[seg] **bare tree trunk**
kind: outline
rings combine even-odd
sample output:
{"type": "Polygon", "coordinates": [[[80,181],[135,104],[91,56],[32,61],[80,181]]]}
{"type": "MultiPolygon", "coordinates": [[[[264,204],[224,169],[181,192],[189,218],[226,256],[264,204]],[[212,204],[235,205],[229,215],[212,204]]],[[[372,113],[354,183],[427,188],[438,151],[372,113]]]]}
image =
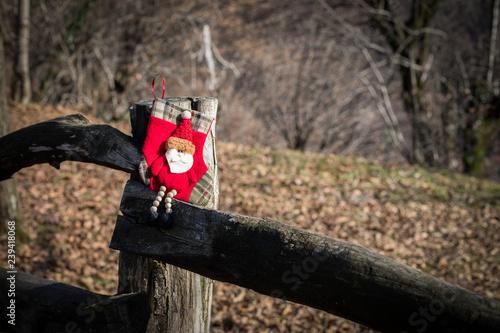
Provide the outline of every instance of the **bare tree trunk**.
{"type": "MultiPolygon", "coordinates": [[[[387,51],[382,47],[378,47],[371,43],[350,24],[331,6],[324,0],[317,0],[326,10],[354,39],[357,46],[366,60],[376,80],[376,84],[371,83],[366,77],[360,76],[359,79],[363,84],[374,100],[378,99],[377,108],[382,117],[391,137],[392,143],[399,153],[410,163],[415,163],[413,151],[409,149],[402,132],[401,127],[394,111],[387,86],[387,83],[383,76],[378,64],[373,58],[369,49],[373,48],[381,51],[387,51]]],[[[399,21],[395,22],[393,26],[384,26],[385,18],[378,18],[377,12],[373,12],[373,18],[379,23],[379,28],[384,36],[388,34],[394,34],[387,38],[392,42],[396,43],[398,39],[404,38],[402,26],[399,21]]],[[[367,5],[378,8],[382,6],[390,6],[385,1],[382,5],[378,0],[363,0],[367,5]]],[[[399,44],[391,45],[391,49],[398,48],[399,44]]],[[[389,13],[391,8],[384,8],[385,12],[389,13]]]]}
{"type": "Polygon", "coordinates": [[[429,120],[426,116],[426,106],[423,101],[422,93],[425,87],[425,70],[431,55],[429,33],[424,30],[430,26],[440,0],[431,0],[413,1],[410,18],[403,22],[401,16],[394,10],[392,2],[377,0],[362,0],[365,4],[373,8],[370,14],[377,24],[383,36],[389,45],[394,56],[402,60],[398,69],[402,78],[402,97],[405,111],[411,120],[412,132],[412,147],[409,155],[405,156],[410,163],[421,162],[431,166],[439,162],[439,155],[435,152],[443,150],[441,146],[436,146],[432,138],[433,120],[429,120]]]}
{"type": "Polygon", "coordinates": [[[496,45],[497,44],[499,24],[500,0],[494,0],[492,6],[492,20],[490,42],[490,47],[488,59],[488,68],[486,77],[487,87],[492,90],[493,87],[493,76],[495,60],[498,49],[496,45]]]}
{"type": "MultiPolygon", "coordinates": [[[[213,283],[211,279],[177,267],[137,255],[121,251],[119,265],[119,280],[118,293],[125,293],[147,291],[149,296],[152,312],[147,332],[209,332],[213,283]]],[[[213,125],[208,135],[204,148],[204,158],[209,172],[213,177],[214,183],[212,199],[206,206],[210,208],[217,208],[218,195],[217,168],[215,153],[215,126],[213,125]]],[[[142,146],[146,132],[147,121],[149,117],[148,105],[153,101],[149,100],[134,105],[131,109],[132,132],[137,143],[142,146]]],[[[194,109],[214,117],[217,111],[217,98],[168,98],[169,102],[185,108],[194,109]]]]}
{"type": "MultiPolygon", "coordinates": [[[[0,232],[6,231],[6,225],[8,221],[16,221],[18,228],[22,223],[22,216],[18,202],[18,197],[15,180],[13,178],[0,182],[0,232]]],[[[9,132],[9,119],[6,93],[5,66],[5,60],[2,34],[0,32],[0,138],[9,132]]]]}
{"type": "Polygon", "coordinates": [[[488,148],[498,135],[500,131],[500,98],[499,87],[494,85],[495,60],[497,56],[498,49],[497,45],[499,24],[500,0],[494,0],[492,3],[492,19],[490,37],[490,44],[488,58],[488,67],[484,78],[477,79],[471,86],[468,102],[465,106],[465,116],[463,134],[463,157],[464,173],[479,177],[483,177],[483,164],[486,154],[488,148]]]}
{"type": "Polygon", "coordinates": [[[16,100],[26,105],[31,101],[31,85],[29,63],[29,49],[30,27],[30,0],[19,0],[19,24],[18,47],[17,63],[16,67],[17,81],[15,84],[14,96],[16,100]]]}

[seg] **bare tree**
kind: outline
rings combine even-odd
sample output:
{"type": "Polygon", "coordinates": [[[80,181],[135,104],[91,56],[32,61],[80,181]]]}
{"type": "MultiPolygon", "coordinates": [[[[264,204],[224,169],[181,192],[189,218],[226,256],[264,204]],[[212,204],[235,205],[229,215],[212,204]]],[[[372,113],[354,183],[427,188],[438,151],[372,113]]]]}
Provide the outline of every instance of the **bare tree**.
{"type": "Polygon", "coordinates": [[[255,107],[268,129],[284,139],[288,148],[304,151],[305,149],[332,151],[339,153],[346,149],[352,150],[362,142],[364,135],[348,138],[347,134],[339,145],[342,134],[353,130],[357,123],[356,112],[350,109],[352,105],[365,91],[364,89],[349,89],[349,76],[345,67],[341,67],[337,58],[341,55],[327,30],[320,28],[311,20],[304,23],[303,31],[308,31],[300,36],[293,36],[293,41],[288,39],[285,34],[277,34],[264,63],[264,67],[256,78],[259,82],[255,85],[259,92],[259,97],[255,102],[255,107]]]}
{"type": "MultiPolygon", "coordinates": [[[[6,231],[7,221],[16,221],[18,228],[22,223],[22,215],[20,210],[16,184],[14,179],[8,179],[0,183],[0,231],[6,231]]],[[[0,137],[1,137],[9,133],[9,119],[7,101],[5,71],[5,64],[3,34],[0,30],[0,137]]]]}
{"type": "Polygon", "coordinates": [[[16,62],[16,74],[17,78],[14,93],[15,99],[19,101],[23,104],[28,104],[31,100],[31,89],[30,70],[29,55],[30,25],[30,0],[19,0],[18,37],[18,52],[16,62]]]}
{"type": "Polygon", "coordinates": [[[352,65],[353,61],[353,57],[349,55],[345,56],[346,63],[351,67],[357,78],[365,87],[369,94],[376,102],[377,109],[381,115],[387,128],[393,144],[397,151],[408,161],[412,161],[412,155],[408,148],[406,141],[404,137],[397,117],[394,111],[388,86],[388,80],[385,79],[381,68],[388,63],[387,61],[377,62],[371,54],[370,49],[375,49],[384,53],[388,53],[389,51],[380,46],[370,42],[361,31],[348,22],[330,5],[324,0],[319,0],[319,2],[326,10],[329,15],[332,16],[354,41],[355,48],[361,53],[369,67],[364,70],[360,69],[364,66],[356,67],[352,65]],[[370,81],[369,76],[373,77],[370,81]]]}
{"type": "Polygon", "coordinates": [[[439,0],[425,0],[413,1],[408,17],[404,20],[395,8],[393,2],[381,0],[364,0],[359,3],[368,5],[371,16],[376,23],[392,52],[392,57],[399,62],[398,68],[401,75],[402,85],[402,99],[404,103],[404,108],[411,121],[412,133],[412,147],[409,162],[414,163],[420,160],[428,165],[435,165],[440,157],[438,149],[432,139],[432,122],[427,121],[427,109],[423,97],[423,92],[425,88],[428,69],[432,65],[431,34],[436,31],[432,27],[432,20],[437,10],[439,0]]]}
{"type": "MultiPolygon", "coordinates": [[[[483,34],[482,30],[474,32],[476,38],[470,38],[467,43],[458,33],[451,30],[453,19],[460,20],[457,16],[444,21],[446,14],[439,13],[440,26],[449,32],[438,29],[433,21],[438,12],[438,4],[444,5],[444,12],[456,4],[436,0],[412,1],[404,3],[379,0],[358,0],[357,2],[369,18],[368,25],[376,28],[381,34],[367,36],[363,30],[349,22],[324,0],[317,0],[352,38],[367,64],[365,70],[356,69],[358,78],[366,87],[374,99],[388,129],[395,147],[410,163],[421,163],[432,166],[448,167],[456,159],[455,154],[461,154],[465,172],[478,174],[482,165],[486,149],[499,133],[498,117],[498,84],[494,79],[498,68],[496,64],[498,20],[498,0],[492,0],[487,12],[492,13],[488,51],[473,53],[474,48],[480,49],[480,43],[485,41],[476,42],[477,36],[483,34]],[[392,104],[396,100],[387,88],[394,72],[399,72],[402,106],[410,122],[411,134],[405,138],[392,104]],[[444,52],[438,53],[441,43],[446,43],[446,50],[455,49],[462,79],[462,83],[454,81],[455,69],[446,69],[444,52]],[[468,57],[466,66],[461,58],[459,49],[467,49],[468,57]],[[461,99],[466,99],[464,110],[460,118],[459,105],[461,99]],[[469,68],[484,68],[484,72],[473,71],[469,68]],[[464,149],[458,153],[455,148],[461,144],[464,149]],[[478,61],[483,55],[487,53],[487,60],[478,61]],[[465,92],[465,98],[459,96],[465,92]],[[457,132],[464,133],[460,137],[457,132]]],[[[476,11],[484,14],[483,6],[469,4],[476,11]]],[[[362,22],[358,14],[357,19],[362,22]]]]}

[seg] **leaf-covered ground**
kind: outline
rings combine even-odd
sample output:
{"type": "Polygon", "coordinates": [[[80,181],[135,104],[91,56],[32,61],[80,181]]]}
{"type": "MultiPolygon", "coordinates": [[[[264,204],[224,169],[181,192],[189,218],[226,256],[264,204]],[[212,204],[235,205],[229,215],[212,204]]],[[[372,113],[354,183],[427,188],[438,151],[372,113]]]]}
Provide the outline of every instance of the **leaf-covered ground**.
{"type": "MultiPolygon", "coordinates": [[[[487,296],[500,299],[500,184],[442,172],[431,172],[417,167],[403,166],[386,166],[359,159],[289,151],[278,151],[219,142],[217,146],[220,188],[220,209],[258,217],[270,217],[309,230],[365,246],[437,277],[487,296]]],[[[45,164],[22,170],[16,176],[24,217],[24,225],[32,240],[17,247],[17,268],[22,271],[88,289],[99,293],[112,294],[116,292],[118,253],[108,248],[123,188],[128,177],[125,173],[93,165],[73,162],[63,162],[59,171],[45,164]]],[[[215,281],[212,314],[212,332],[372,332],[356,324],[323,312],[257,294],[252,291],[215,281]]],[[[11,104],[11,130],[69,113],[69,110],[34,105],[26,108],[11,104]]],[[[130,129],[128,124],[111,124],[126,132],[130,129]]],[[[5,245],[5,235],[0,239],[5,245]]]]}

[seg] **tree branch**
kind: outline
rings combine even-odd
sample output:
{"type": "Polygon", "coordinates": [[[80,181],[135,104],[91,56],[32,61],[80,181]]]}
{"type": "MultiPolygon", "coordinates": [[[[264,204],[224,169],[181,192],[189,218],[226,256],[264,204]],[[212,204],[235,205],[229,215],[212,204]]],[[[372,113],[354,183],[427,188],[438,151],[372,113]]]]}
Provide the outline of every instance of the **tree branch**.
{"type": "Polygon", "coordinates": [[[488,59],[488,67],[486,80],[488,89],[492,90],[493,84],[493,76],[495,60],[496,52],[498,52],[497,46],[496,48],[499,25],[500,0],[494,0],[492,6],[492,21],[491,28],[490,43],[488,59]]]}
{"type": "Polygon", "coordinates": [[[21,169],[37,164],[48,163],[58,169],[61,162],[69,160],[94,163],[130,173],[136,172],[141,155],[141,149],[135,145],[133,139],[114,128],[107,125],[96,125],[81,114],[73,114],[23,128],[0,138],[0,181],[8,178],[21,169]]]}

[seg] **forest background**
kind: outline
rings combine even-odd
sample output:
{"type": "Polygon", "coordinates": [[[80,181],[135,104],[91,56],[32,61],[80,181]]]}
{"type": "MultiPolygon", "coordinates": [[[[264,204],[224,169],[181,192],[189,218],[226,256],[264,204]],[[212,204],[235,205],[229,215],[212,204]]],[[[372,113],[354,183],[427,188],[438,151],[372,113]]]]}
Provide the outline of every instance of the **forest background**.
{"type": "Polygon", "coordinates": [[[31,100],[73,108],[83,108],[106,120],[127,117],[129,107],[134,101],[151,98],[150,83],[156,72],[166,76],[167,96],[216,96],[219,100],[218,139],[224,141],[364,157],[392,163],[413,163],[497,179],[500,175],[500,131],[498,29],[498,0],[467,1],[441,0],[397,1],[369,0],[345,1],[262,1],[250,0],[228,1],[108,1],[88,0],[76,2],[59,0],[31,1],[24,0],[1,3],[1,24],[6,60],[7,93],[15,100],[31,100]],[[30,3],[28,17],[22,10],[22,2],[30,3]]]}

